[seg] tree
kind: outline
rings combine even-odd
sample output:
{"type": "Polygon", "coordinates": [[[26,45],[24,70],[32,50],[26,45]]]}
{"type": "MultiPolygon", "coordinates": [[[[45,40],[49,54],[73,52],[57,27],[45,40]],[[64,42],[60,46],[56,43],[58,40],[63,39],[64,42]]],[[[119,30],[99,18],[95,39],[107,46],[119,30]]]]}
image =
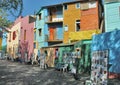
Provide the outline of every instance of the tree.
{"type": "Polygon", "coordinates": [[[15,17],[16,18],[20,16],[22,12],[23,8],[23,1],[21,0],[0,0],[0,28],[4,28],[8,27],[11,23],[7,18],[8,14],[9,14],[15,17]]]}
{"type": "Polygon", "coordinates": [[[0,8],[3,10],[9,11],[13,16],[17,17],[21,15],[23,8],[23,1],[21,0],[1,0],[0,3],[0,8]]]}

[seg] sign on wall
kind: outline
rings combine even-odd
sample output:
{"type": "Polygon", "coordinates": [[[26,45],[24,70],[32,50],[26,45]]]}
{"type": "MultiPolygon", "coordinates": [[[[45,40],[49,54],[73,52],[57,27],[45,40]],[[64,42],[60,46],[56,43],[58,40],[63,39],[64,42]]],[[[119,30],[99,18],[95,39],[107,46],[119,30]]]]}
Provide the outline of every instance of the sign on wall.
{"type": "Polygon", "coordinates": [[[91,72],[91,77],[92,85],[107,85],[108,71],[108,50],[105,50],[101,51],[96,51],[92,52],[92,60],[91,63],[92,61],[91,72]]]}

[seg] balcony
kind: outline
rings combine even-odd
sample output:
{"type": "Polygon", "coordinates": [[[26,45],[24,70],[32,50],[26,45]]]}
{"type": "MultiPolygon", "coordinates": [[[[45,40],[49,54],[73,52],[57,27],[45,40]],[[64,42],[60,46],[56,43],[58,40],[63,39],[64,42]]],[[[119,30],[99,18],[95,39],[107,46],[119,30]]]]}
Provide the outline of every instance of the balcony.
{"type": "Polygon", "coordinates": [[[58,43],[62,43],[63,41],[64,40],[56,39],[55,37],[51,39],[49,36],[50,35],[45,35],[45,41],[48,42],[53,43],[51,42],[55,43],[54,42],[58,43]]]}
{"type": "Polygon", "coordinates": [[[53,16],[48,16],[46,22],[46,23],[50,24],[48,23],[62,23],[63,22],[63,18],[53,18],[53,16]]]}

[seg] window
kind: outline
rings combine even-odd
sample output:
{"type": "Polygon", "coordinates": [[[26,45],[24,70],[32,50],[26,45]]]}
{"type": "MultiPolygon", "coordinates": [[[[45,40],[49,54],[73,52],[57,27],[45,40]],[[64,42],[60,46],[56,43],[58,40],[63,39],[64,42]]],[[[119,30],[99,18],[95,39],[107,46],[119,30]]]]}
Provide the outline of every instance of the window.
{"type": "Polygon", "coordinates": [[[26,30],[24,30],[24,40],[26,40],[26,30]]]}
{"type": "Polygon", "coordinates": [[[9,48],[9,53],[11,53],[11,48],[9,48]]]}
{"type": "Polygon", "coordinates": [[[66,24],[64,27],[64,31],[68,31],[68,26],[66,24]]]}
{"type": "Polygon", "coordinates": [[[76,20],[76,31],[80,31],[80,20],[76,20]]]}
{"type": "Polygon", "coordinates": [[[76,3],[76,7],[77,9],[80,8],[80,3],[76,3]]]}
{"type": "Polygon", "coordinates": [[[36,43],[34,43],[34,48],[36,48],[36,43]]]}
{"type": "Polygon", "coordinates": [[[14,30],[13,35],[13,40],[15,40],[16,36],[16,32],[14,30]]]}
{"type": "Polygon", "coordinates": [[[68,9],[67,5],[64,5],[64,10],[67,10],[68,9]]]}
{"type": "Polygon", "coordinates": [[[41,20],[41,12],[39,15],[39,20],[41,20]]]}
{"type": "Polygon", "coordinates": [[[42,29],[40,27],[39,32],[39,36],[43,35],[42,34],[42,29]]]}
{"type": "Polygon", "coordinates": [[[11,42],[11,32],[9,35],[9,42],[11,42]]]}

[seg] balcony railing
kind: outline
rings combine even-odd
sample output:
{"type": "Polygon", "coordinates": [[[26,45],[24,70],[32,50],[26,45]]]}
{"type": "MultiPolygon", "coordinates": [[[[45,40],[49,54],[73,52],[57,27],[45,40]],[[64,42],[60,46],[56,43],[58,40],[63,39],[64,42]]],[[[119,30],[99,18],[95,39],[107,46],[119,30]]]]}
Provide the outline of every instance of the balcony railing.
{"type": "Polygon", "coordinates": [[[60,18],[54,18],[51,16],[47,16],[46,24],[47,23],[54,23],[59,22],[63,22],[63,18],[62,17],[60,18]]]}
{"type": "Polygon", "coordinates": [[[50,39],[49,35],[45,35],[45,41],[48,42],[62,42],[64,40],[53,38],[55,39],[50,39]]]}

